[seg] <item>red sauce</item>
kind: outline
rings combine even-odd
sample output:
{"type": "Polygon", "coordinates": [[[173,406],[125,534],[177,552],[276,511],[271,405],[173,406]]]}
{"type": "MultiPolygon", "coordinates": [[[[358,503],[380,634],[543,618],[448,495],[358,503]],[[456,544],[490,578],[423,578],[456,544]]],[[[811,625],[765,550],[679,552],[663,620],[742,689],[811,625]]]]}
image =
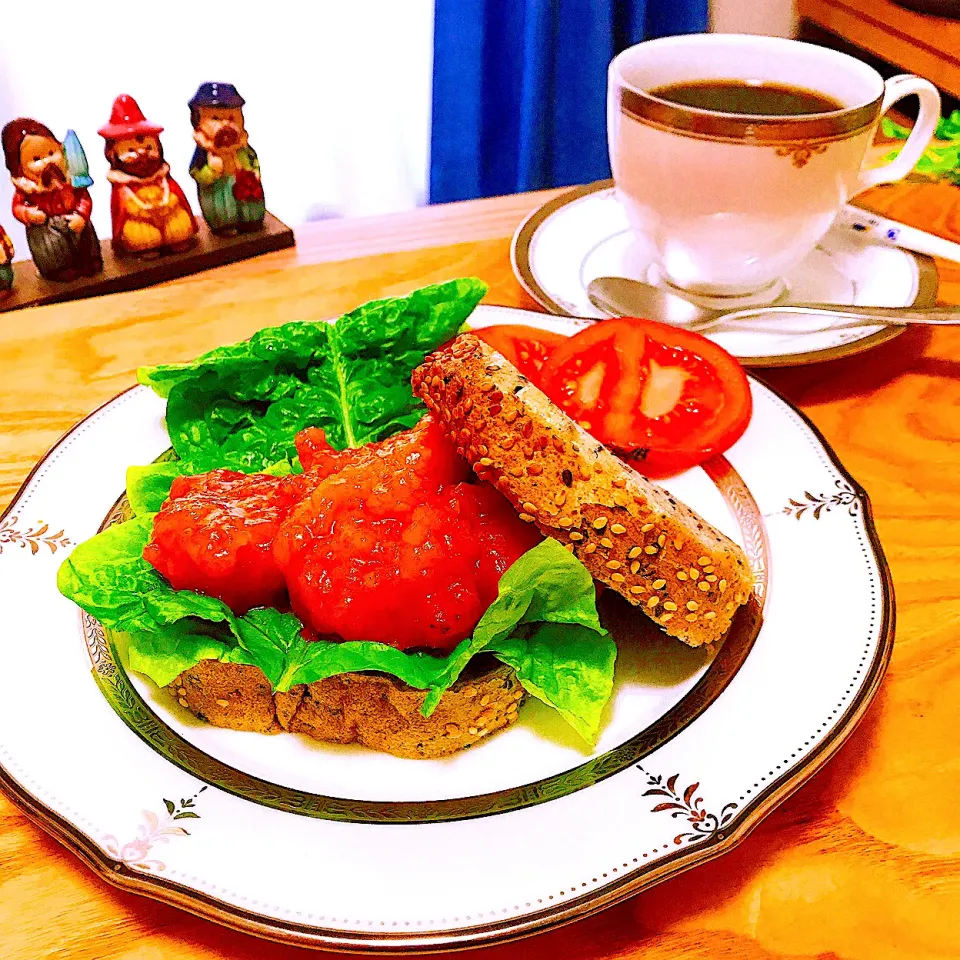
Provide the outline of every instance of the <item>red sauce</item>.
{"type": "Polygon", "coordinates": [[[504,498],[488,484],[466,482],[471,471],[428,415],[416,427],[356,450],[333,451],[319,430],[304,431],[297,437],[297,450],[306,471],[301,477],[277,478],[218,471],[200,477],[179,479],[155,521],[154,536],[143,555],[179,589],[192,589],[220,597],[238,613],[259,605],[284,606],[288,601],[311,633],[329,639],[378,641],[403,649],[423,647],[447,652],[470,634],[497,594],[499,579],[507,567],[542,538],[532,525],[523,523],[504,498]]]}
{"type": "Polygon", "coordinates": [[[217,470],[197,476],[178,477],[173,483],[169,497],[154,520],[153,537],[144,550],[144,557],[177,589],[190,589],[223,600],[234,612],[243,613],[256,606],[283,606],[286,602],[286,585],[272,554],[272,545],[282,522],[307,492],[303,477],[278,478],[259,474],[248,475],[228,470],[217,470]]]}

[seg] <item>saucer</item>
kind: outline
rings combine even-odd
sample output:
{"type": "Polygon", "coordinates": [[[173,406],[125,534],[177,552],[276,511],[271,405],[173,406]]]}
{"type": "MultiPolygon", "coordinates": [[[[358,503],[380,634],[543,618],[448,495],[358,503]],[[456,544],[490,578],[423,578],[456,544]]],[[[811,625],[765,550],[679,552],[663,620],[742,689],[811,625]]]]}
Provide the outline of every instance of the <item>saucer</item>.
{"type": "MultiPolygon", "coordinates": [[[[658,283],[652,251],[633,234],[611,181],[607,180],[575,188],[535,210],[520,227],[513,240],[512,259],[516,275],[529,294],[547,310],[558,315],[603,319],[607,315],[588,300],[587,285],[600,276],[620,276],[658,283]]],[[[928,306],[936,303],[939,278],[933,259],[895,247],[848,236],[849,231],[831,230],[808,256],[785,277],[781,288],[735,305],[744,306],[773,301],[777,304],[808,302],[886,306],[928,306]]],[[[825,327],[823,318],[800,318],[790,315],[739,321],[729,329],[719,326],[705,334],[747,364],[756,368],[800,365],[856,354],[900,335],[906,328],[881,325],[835,330],[825,327]]]]}

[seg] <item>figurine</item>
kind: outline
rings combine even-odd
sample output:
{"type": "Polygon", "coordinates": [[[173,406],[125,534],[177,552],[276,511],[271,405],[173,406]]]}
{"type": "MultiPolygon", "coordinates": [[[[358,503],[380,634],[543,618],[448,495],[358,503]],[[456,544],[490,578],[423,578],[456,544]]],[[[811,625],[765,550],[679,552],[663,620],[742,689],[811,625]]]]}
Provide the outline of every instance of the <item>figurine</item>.
{"type": "Polygon", "coordinates": [[[171,178],[158,136],[163,128],[146,120],[136,101],[128,95],[121,95],[114,100],[109,122],[97,132],[105,139],[105,155],[111,166],[106,178],[112,183],[111,211],[114,248],[120,253],[147,255],[186,249],[191,245],[197,232],[194,215],[182,188],[171,178]]]}
{"type": "Polygon", "coordinates": [[[266,212],[257,155],[248,143],[242,110],[245,101],[231,83],[203,83],[189,103],[196,147],[191,163],[190,174],[197,182],[200,207],[207,223],[214,233],[228,234],[259,230],[266,212]]]}
{"type": "Polygon", "coordinates": [[[6,165],[15,189],[12,206],[13,217],[25,225],[29,249],[40,274],[47,280],[67,281],[96,274],[103,268],[99,241],[90,221],[92,202],[86,187],[75,187],[62,144],[45,125],[29,118],[19,118],[5,125],[0,135],[6,165]]]}
{"type": "Polygon", "coordinates": [[[0,227],[0,299],[6,297],[13,285],[13,268],[12,263],[15,251],[11,240],[1,224],[0,227]]]}

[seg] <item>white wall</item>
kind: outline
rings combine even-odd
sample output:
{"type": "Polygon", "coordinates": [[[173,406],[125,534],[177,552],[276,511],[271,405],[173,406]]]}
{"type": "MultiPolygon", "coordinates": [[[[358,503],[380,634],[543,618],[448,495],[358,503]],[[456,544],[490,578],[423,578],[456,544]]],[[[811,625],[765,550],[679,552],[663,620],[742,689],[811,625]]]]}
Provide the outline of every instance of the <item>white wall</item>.
{"type": "Polygon", "coordinates": [[[797,25],[796,0],[710,0],[710,29],[715,32],[730,33],[749,33],[788,37],[795,36],[797,25]]]}
{"type": "MultiPolygon", "coordinates": [[[[193,146],[187,103],[201,81],[233,81],[247,101],[245,112],[250,140],[260,159],[268,209],[291,225],[322,216],[375,214],[413,207],[426,202],[432,69],[433,0],[239,0],[211,6],[191,0],[117,5],[95,0],[78,6],[76,0],[45,0],[29,8],[47,24],[62,24],[64,38],[19,28],[9,16],[0,25],[0,126],[20,114],[37,118],[61,137],[69,126],[76,129],[87,154],[93,178],[94,221],[102,238],[109,236],[109,194],[102,140],[95,131],[107,120],[114,97],[122,92],[135,96],[148,118],[164,125],[163,145],[173,173],[193,203],[197,191],[187,172],[193,146]]],[[[22,230],[9,213],[12,191],[5,169],[0,163],[0,220],[16,242],[18,259],[29,256],[22,230]]]]}

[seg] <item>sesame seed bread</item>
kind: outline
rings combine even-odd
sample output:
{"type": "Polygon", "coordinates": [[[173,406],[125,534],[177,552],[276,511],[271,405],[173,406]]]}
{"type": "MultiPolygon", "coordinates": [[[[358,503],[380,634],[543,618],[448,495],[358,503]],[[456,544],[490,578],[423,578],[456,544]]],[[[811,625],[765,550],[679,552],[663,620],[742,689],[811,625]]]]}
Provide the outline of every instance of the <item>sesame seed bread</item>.
{"type": "Polygon", "coordinates": [[[624,596],[671,635],[694,647],[720,639],[738,607],[747,601],[754,581],[743,550],[685,505],[623,463],[569,417],[501,355],[472,334],[463,334],[412,372],[413,391],[422,398],[480,478],[493,483],[519,511],[522,519],[536,524],[543,533],[560,541],[583,562],[594,578],[624,596]]]}
{"type": "Polygon", "coordinates": [[[214,726],[264,733],[299,732],[321,741],[357,744],[405,758],[425,759],[442,757],[468,747],[516,720],[524,695],[513,669],[488,657],[474,658],[454,685],[443,696],[429,719],[419,713],[426,694],[393,677],[372,673],[338,675],[307,685],[294,686],[288,693],[274,693],[267,678],[258,667],[206,659],[180,674],[167,688],[183,707],[214,726]]]}

